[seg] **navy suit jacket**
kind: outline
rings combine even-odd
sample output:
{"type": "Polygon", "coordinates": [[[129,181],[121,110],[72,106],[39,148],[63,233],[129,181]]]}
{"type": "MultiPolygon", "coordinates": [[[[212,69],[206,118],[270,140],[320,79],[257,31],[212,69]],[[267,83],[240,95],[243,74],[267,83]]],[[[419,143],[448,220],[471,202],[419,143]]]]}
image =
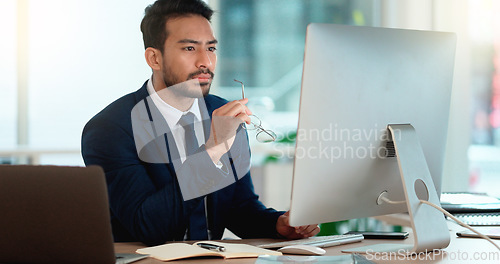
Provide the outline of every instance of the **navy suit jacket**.
{"type": "MultiPolygon", "coordinates": [[[[146,153],[141,159],[136,146],[137,135],[134,139],[133,122],[133,108],[142,103],[148,109],[146,117],[150,119],[159,111],[149,99],[146,82],[139,90],[124,96],[112,103],[92,118],[85,126],[82,137],[82,155],[86,165],[99,165],[104,169],[107,182],[113,235],[116,242],[139,241],[151,246],[171,241],[183,240],[189,221],[190,214],[206,195],[184,200],[174,166],[178,152],[167,134],[161,135],[163,146],[156,141],[149,142],[155,147],[145,147],[149,152],[156,149],[157,153],[146,153]],[[143,158],[149,156],[166,158],[169,162],[153,162],[143,158]],[[169,155],[161,155],[164,151],[169,155]]],[[[227,165],[234,173],[234,179],[225,187],[207,194],[208,223],[213,239],[221,239],[225,227],[242,238],[276,237],[277,233],[275,228],[277,219],[282,213],[266,207],[258,200],[258,196],[254,193],[252,181],[248,169],[245,175],[237,175],[235,167],[238,167],[234,158],[226,154],[227,165]]],[[[228,101],[213,95],[209,95],[203,98],[210,118],[213,111],[228,101]]],[[[201,162],[187,171],[194,176],[207,170],[217,170],[209,158],[205,158],[206,163],[201,162]]],[[[236,142],[248,142],[244,129],[236,142]]],[[[205,132],[210,131],[210,121],[205,126],[205,132]]],[[[249,164],[249,159],[242,162],[249,164]]]]}

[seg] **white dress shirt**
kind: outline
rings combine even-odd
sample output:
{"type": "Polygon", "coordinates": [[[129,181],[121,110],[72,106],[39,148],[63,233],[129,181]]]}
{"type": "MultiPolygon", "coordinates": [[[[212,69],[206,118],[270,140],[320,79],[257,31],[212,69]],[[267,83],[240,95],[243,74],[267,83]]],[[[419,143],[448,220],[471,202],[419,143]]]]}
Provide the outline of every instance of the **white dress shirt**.
{"type": "Polygon", "coordinates": [[[197,98],[195,98],[191,107],[191,108],[184,112],[177,109],[162,100],[155,90],[152,83],[150,78],[147,84],[147,89],[149,94],[155,105],[159,110],[162,115],[165,119],[171,131],[175,141],[182,162],[186,161],[185,140],[185,135],[184,130],[180,124],[178,123],[181,117],[189,112],[193,113],[195,117],[194,121],[194,125],[196,137],[198,142],[198,147],[205,143],[204,129],[202,123],[201,114],[197,98]]]}
{"type": "MultiPolygon", "coordinates": [[[[183,112],[170,105],[160,98],[153,86],[151,78],[149,79],[147,85],[148,92],[153,102],[165,119],[173,135],[180,157],[182,164],[186,160],[185,139],[185,135],[183,127],[178,123],[182,116],[190,112],[194,114],[194,125],[195,133],[198,143],[198,147],[205,143],[204,129],[201,116],[201,112],[198,103],[198,99],[195,98],[191,107],[187,111],[183,112]]],[[[205,212],[205,216],[207,216],[207,198],[204,196],[205,212]]],[[[213,163],[218,169],[222,169],[223,165],[220,161],[217,164],[213,163]]],[[[184,240],[188,239],[188,229],[184,236],[184,240]]],[[[211,239],[211,231],[208,229],[208,238],[211,239]]],[[[206,226],[208,227],[208,221],[206,226]]]]}
{"type": "MultiPolygon", "coordinates": [[[[199,106],[197,97],[195,98],[191,107],[191,108],[184,112],[177,109],[170,105],[160,98],[153,86],[151,78],[149,79],[147,85],[147,89],[153,102],[160,112],[165,119],[168,125],[172,132],[180,157],[182,163],[186,160],[185,141],[185,135],[184,130],[179,123],[180,118],[184,115],[190,112],[194,114],[195,118],[194,123],[195,134],[198,142],[198,146],[202,145],[206,142],[202,120],[201,116],[201,112],[199,106]]],[[[223,166],[220,160],[218,163],[213,164],[220,170],[223,166]]]]}

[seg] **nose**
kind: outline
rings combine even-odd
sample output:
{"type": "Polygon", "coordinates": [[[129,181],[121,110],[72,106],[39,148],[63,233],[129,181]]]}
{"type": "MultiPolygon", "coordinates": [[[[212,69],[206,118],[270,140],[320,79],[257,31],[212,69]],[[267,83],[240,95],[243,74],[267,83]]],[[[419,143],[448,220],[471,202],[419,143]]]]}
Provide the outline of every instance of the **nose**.
{"type": "Polygon", "coordinates": [[[199,52],[197,57],[196,66],[198,68],[208,68],[212,67],[215,54],[212,53],[212,52],[204,50],[199,52]]]}

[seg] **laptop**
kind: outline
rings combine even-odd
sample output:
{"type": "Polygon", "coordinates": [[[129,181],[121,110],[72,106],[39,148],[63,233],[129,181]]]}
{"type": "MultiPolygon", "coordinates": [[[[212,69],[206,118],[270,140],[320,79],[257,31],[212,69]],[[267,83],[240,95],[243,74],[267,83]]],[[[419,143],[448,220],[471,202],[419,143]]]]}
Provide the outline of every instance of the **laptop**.
{"type": "Polygon", "coordinates": [[[0,165],[0,263],[128,263],[147,257],[143,255],[131,254],[115,255],[110,220],[106,184],[103,170],[99,166],[80,167],[6,165],[0,165]]]}

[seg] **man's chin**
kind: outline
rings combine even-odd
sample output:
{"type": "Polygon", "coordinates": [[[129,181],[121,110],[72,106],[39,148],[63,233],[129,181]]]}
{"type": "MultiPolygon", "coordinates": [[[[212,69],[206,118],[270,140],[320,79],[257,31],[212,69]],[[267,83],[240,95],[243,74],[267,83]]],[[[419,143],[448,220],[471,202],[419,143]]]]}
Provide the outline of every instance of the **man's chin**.
{"type": "Polygon", "coordinates": [[[172,86],[172,91],[178,95],[178,96],[182,96],[192,98],[200,98],[205,96],[209,93],[211,85],[211,82],[201,82],[200,83],[198,79],[189,79],[187,81],[174,86],[172,86]]]}
{"type": "Polygon", "coordinates": [[[200,83],[200,86],[202,93],[203,96],[207,96],[209,93],[211,85],[212,84],[208,82],[206,83],[200,83]]]}

